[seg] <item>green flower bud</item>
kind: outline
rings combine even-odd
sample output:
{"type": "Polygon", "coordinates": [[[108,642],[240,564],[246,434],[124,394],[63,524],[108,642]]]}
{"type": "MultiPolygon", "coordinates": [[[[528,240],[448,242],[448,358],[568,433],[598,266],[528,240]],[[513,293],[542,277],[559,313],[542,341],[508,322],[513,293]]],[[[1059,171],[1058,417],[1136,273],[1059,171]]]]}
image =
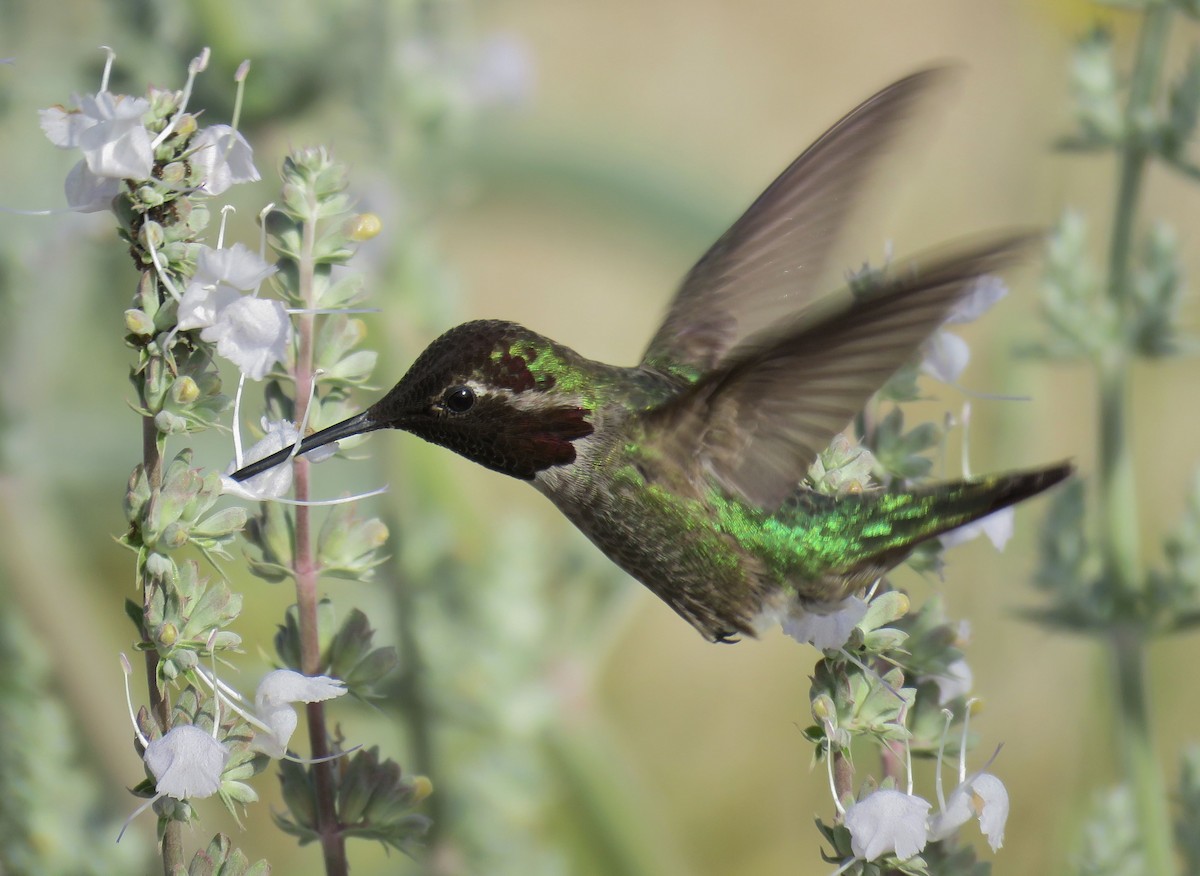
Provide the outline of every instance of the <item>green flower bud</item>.
{"type": "Polygon", "coordinates": [[[187,525],[177,521],[168,525],[163,531],[158,541],[159,544],[169,550],[178,549],[186,545],[189,539],[189,530],[187,525]]]}
{"type": "Polygon", "coordinates": [[[822,693],[813,699],[812,704],[812,713],[818,722],[824,724],[836,721],[837,714],[835,705],[832,698],[827,694],[822,693]]]}
{"type": "Polygon", "coordinates": [[[174,623],[166,622],[160,626],[156,632],[155,637],[156,644],[162,649],[170,649],[178,640],[178,629],[174,623]]]}
{"type": "Polygon", "coordinates": [[[175,131],[176,135],[182,140],[189,138],[198,128],[198,123],[196,117],[190,113],[185,113],[176,120],[175,131]]]}
{"type": "Polygon", "coordinates": [[[174,186],[179,185],[183,180],[186,174],[187,170],[186,166],[181,162],[171,162],[164,167],[162,171],[162,179],[164,183],[174,186]]]}
{"type": "Polygon", "coordinates": [[[177,404],[183,406],[189,405],[197,399],[200,395],[200,390],[195,380],[188,376],[184,376],[177,379],[172,385],[171,394],[172,400],[177,404]]]}
{"type": "Polygon", "coordinates": [[[165,201],[165,197],[162,192],[152,185],[143,185],[136,190],[133,197],[144,208],[150,208],[161,206],[165,201]]]}
{"type": "Polygon", "coordinates": [[[128,333],[141,337],[151,337],[155,332],[155,327],[153,321],[143,310],[131,308],[124,312],[125,325],[128,333]]]}
{"type": "Polygon", "coordinates": [[[132,523],[137,521],[142,515],[143,510],[150,497],[150,491],[143,464],[138,464],[131,474],[127,486],[127,490],[124,503],[124,508],[127,520],[132,523]]]}
{"type": "Polygon", "coordinates": [[[144,562],[144,572],[151,580],[164,582],[168,586],[177,579],[177,568],[175,562],[167,555],[154,551],[149,551],[146,556],[144,562]]]}
{"type": "Polygon", "coordinates": [[[186,419],[168,411],[163,410],[158,412],[154,418],[155,427],[158,431],[165,434],[178,434],[186,432],[188,423],[186,419]]]}

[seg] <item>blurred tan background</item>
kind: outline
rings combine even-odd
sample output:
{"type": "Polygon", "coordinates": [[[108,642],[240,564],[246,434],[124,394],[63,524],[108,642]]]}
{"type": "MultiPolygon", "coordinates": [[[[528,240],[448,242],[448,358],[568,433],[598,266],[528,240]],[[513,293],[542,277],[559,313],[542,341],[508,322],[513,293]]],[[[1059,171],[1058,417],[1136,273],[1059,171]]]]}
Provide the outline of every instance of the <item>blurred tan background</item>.
{"type": "MultiPolygon", "coordinates": [[[[147,81],[177,87],[192,43],[202,35],[226,71],[250,56],[251,136],[264,182],[238,194],[237,235],[253,246],[255,205],[272,198],[275,167],[289,145],[327,142],[351,163],[355,190],[389,223],[361,260],[382,312],[368,319],[382,354],[376,383],[390,386],[426,341],[458,319],[514,318],[597,359],[635,361],[679,277],[750,200],[825,127],[880,86],[932,62],[960,64],[960,79],[937,110],[921,120],[866,199],[839,263],[847,269],[880,257],[888,240],[901,255],[970,232],[1017,225],[1049,226],[1067,205],[1088,212],[1098,253],[1106,237],[1113,171],[1111,160],[1053,154],[1050,144],[1069,128],[1066,76],[1071,41],[1099,19],[1114,24],[1119,52],[1129,53],[1128,20],[1077,1],[861,0],[855,3],[662,0],[576,4],[529,0],[447,7],[473,39],[500,33],[519,47],[532,79],[518,107],[467,135],[436,201],[408,197],[379,143],[390,143],[388,93],[370,82],[393,74],[413,6],[383,15],[384,4],[281,4],[254,13],[217,1],[156,11],[136,2],[39,4],[0,2],[0,54],[18,61],[1,69],[0,204],[21,209],[59,205],[62,178],[72,162],[41,139],[34,110],[96,88],[100,43],[118,50],[121,89],[137,93],[147,81]],[[449,277],[438,318],[418,324],[391,298],[386,253],[396,235],[418,228],[449,277]],[[314,82],[353,70],[346,92],[305,105],[269,69],[293,47],[314,82]],[[380,15],[395,29],[369,26],[380,15]]],[[[134,280],[104,216],[0,217],[6,318],[1,548],[6,610],[23,614],[50,657],[53,675],[116,813],[132,811],[134,801],[119,791],[142,778],[130,741],[115,653],[131,645],[120,600],[133,595],[132,558],[110,540],[123,526],[119,498],[140,449],[129,397],[120,317],[134,280]]],[[[624,580],[622,602],[574,684],[548,683],[569,734],[602,734],[614,753],[611,777],[643,805],[636,815],[684,872],[698,875],[826,873],[812,819],[832,811],[825,775],[810,770],[808,675],[817,654],[777,634],[733,647],[710,646],[635,582],[624,580]]],[[[1082,802],[1117,774],[1101,678],[1108,671],[1095,644],[1024,623],[1013,612],[1040,602],[1029,581],[1042,502],[1017,511],[1017,536],[1002,555],[977,541],[950,552],[944,583],[900,574],[916,602],[943,592],[952,615],[969,619],[976,694],[984,699],[976,758],[1004,743],[993,770],[1007,782],[1013,809],[995,873],[1060,872],[1070,856],[1082,802]]],[[[1013,295],[965,332],[974,354],[963,383],[974,390],[1033,396],[1029,403],[975,401],[971,465],[976,473],[1073,457],[1086,477],[1095,465],[1093,387],[1085,370],[1013,358],[1013,347],[1036,336],[1038,267],[1013,274],[1013,295]]],[[[468,557],[484,548],[483,531],[531,518],[545,542],[596,559],[590,546],[533,491],[402,435],[382,435],[367,444],[399,494],[408,478],[432,478],[446,498],[421,512],[450,519],[449,536],[468,557]]],[[[1144,558],[1156,562],[1160,539],[1179,515],[1198,459],[1195,362],[1181,359],[1138,369],[1133,386],[1144,558]]],[[[1198,712],[1189,678],[1199,642],[1189,635],[1164,643],[1152,654],[1157,731],[1169,776],[1181,745],[1194,738],[1198,712]]],[[[1191,276],[1197,275],[1200,189],[1155,168],[1141,214],[1177,222],[1191,276]]],[[[270,638],[289,593],[234,572],[245,597],[246,679],[271,658],[270,638]]],[[[320,855],[277,834],[259,805],[234,841],[286,872],[315,872],[320,855]]],[[[348,709],[345,728],[351,741],[376,741],[405,764],[404,736],[392,717],[348,709]]],[[[352,847],[356,872],[424,873],[420,866],[362,844],[352,847]]],[[[386,605],[387,575],[374,583],[328,582],[339,605],[386,605]]],[[[341,462],[321,470],[327,492],[377,482],[381,469],[341,462]]],[[[932,386],[927,416],[960,410],[961,394],[932,386]]],[[[227,824],[214,801],[205,801],[194,843],[227,824]]],[[[152,819],[145,815],[127,842],[150,843],[152,819]]],[[[226,460],[216,440],[200,447],[212,466],[226,460]]],[[[269,802],[278,783],[266,773],[254,785],[269,802]]],[[[957,438],[953,439],[946,473],[957,475],[957,438]]],[[[1195,327],[1197,307],[1189,295],[1185,322],[1195,327]]],[[[562,872],[594,872],[569,858],[562,872]]],[[[384,641],[395,630],[375,615],[384,641]]],[[[212,73],[209,90],[228,90],[212,73]]],[[[538,670],[558,679],[561,665],[538,670]]]]}

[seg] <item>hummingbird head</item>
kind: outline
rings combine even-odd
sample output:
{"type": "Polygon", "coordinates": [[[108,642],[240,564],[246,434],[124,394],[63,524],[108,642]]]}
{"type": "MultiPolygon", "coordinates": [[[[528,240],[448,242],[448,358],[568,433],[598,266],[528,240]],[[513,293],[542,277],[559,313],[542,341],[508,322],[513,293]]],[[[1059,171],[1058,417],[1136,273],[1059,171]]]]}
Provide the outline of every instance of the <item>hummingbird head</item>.
{"type": "Polygon", "coordinates": [[[397,385],[365,414],[375,428],[401,428],[435,444],[442,445],[488,468],[528,481],[545,468],[575,462],[576,452],[574,441],[592,434],[595,399],[583,370],[585,360],[575,352],[517,324],[498,321],[472,321],[449,330],[426,348],[397,385]]]}

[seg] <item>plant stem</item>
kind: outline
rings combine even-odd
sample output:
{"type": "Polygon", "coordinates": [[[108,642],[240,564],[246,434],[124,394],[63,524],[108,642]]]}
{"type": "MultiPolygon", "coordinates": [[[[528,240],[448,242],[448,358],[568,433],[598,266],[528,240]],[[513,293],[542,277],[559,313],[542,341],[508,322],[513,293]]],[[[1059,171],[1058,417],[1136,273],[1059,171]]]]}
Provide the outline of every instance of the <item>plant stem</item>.
{"type": "MultiPolygon", "coordinates": [[[[1108,294],[1117,320],[1118,334],[1111,349],[1097,363],[1100,387],[1099,436],[1100,453],[1099,488],[1102,506],[1101,533],[1106,578],[1120,606],[1135,608],[1144,583],[1140,569],[1133,458],[1127,430],[1128,369],[1130,356],[1125,332],[1128,321],[1131,288],[1130,263],[1142,179],[1150,151],[1141,129],[1142,120],[1151,116],[1173,11],[1167,3],[1148,4],[1142,23],[1126,115],[1129,130],[1120,155],[1120,177],[1110,242],[1108,294]]],[[[1109,646],[1115,663],[1116,685],[1115,707],[1127,777],[1133,791],[1146,873],[1153,875],[1174,873],[1171,829],[1164,784],[1154,747],[1149,714],[1145,667],[1147,637],[1146,626],[1131,622],[1113,629],[1109,646]]]]}
{"type": "MultiPolygon", "coordinates": [[[[310,508],[299,504],[296,508],[294,565],[300,633],[301,671],[307,675],[318,675],[322,669],[317,614],[317,588],[319,573],[313,540],[310,508]]],[[[345,876],[349,871],[344,838],[337,816],[335,796],[336,792],[332,762],[313,764],[317,828],[320,836],[327,876],[345,876]]],[[[295,374],[295,415],[297,424],[304,421],[313,383],[313,354],[315,315],[310,312],[301,315],[298,324],[299,340],[295,374]]],[[[304,223],[299,268],[300,289],[306,308],[313,308],[313,288],[315,224],[312,219],[304,223]]],[[[309,703],[306,708],[311,756],[314,760],[328,757],[330,753],[323,703],[309,703]]],[[[309,499],[309,463],[303,456],[294,459],[294,491],[296,500],[303,502],[309,499]]]]}
{"type": "Polygon", "coordinates": [[[1118,716],[1125,769],[1132,787],[1134,806],[1139,823],[1144,860],[1142,872],[1150,876],[1165,876],[1175,873],[1172,840],[1172,822],[1169,815],[1166,794],[1149,721],[1149,711],[1145,686],[1145,663],[1146,645],[1144,633],[1140,627],[1122,626],[1113,631],[1111,647],[1115,665],[1118,716]]]}
{"type": "MultiPolygon", "coordinates": [[[[144,651],[147,677],[150,710],[162,734],[166,734],[170,727],[171,704],[167,692],[159,689],[157,682],[158,654],[152,647],[144,651]]],[[[160,434],[152,417],[142,417],[142,430],[143,465],[151,492],[160,491],[162,484],[162,457],[159,446],[160,434]]],[[[161,848],[164,876],[169,876],[185,864],[180,821],[172,819],[166,823],[161,848]]],[[[149,599],[151,583],[148,574],[143,581],[143,605],[149,599]]]]}

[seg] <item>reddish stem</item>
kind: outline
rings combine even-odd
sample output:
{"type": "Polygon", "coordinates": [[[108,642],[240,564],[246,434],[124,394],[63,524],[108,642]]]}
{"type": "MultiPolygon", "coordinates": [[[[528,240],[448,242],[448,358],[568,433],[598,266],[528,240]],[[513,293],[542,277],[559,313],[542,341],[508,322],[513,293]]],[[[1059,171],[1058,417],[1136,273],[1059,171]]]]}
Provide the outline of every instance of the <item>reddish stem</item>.
{"type": "MultiPolygon", "coordinates": [[[[305,675],[318,675],[322,670],[317,618],[317,588],[319,572],[312,532],[310,508],[299,504],[296,508],[294,566],[299,622],[301,670],[305,675]]],[[[311,765],[314,779],[317,829],[321,842],[327,876],[346,876],[349,871],[344,839],[336,810],[336,789],[332,762],[311,765]]],[[[295,371],[295,416],[297,424],[304,422],[313,384],[313,341],[316,317],[311,313],[303,313],[298,321],[299,345],[295,371]]],[[[311,755],[315,760],[328,757],[330,749],[323,704],[310,702],[306,707],[311,755]]],[[[302,297],[307,308],[313,307],[312,274],[312,256],[315,233],[314,224],[310,221],[304,225],[299,277],[302,297]]],[[[309,500],[309,462],[299,455],[294,461],[294,497],[301,502],[309,500]]]]}

